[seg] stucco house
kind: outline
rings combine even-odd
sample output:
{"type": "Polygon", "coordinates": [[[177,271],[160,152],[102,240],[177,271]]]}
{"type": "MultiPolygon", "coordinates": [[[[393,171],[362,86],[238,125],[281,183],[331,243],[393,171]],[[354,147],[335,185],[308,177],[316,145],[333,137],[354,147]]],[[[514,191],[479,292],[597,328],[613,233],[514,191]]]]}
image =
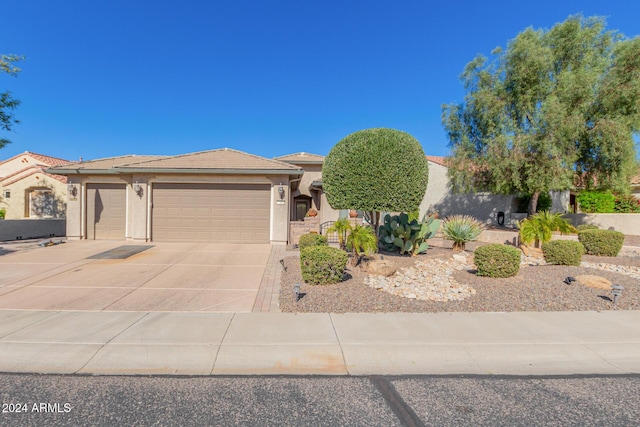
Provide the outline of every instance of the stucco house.
{"type": "Polygon", "coordinates": [[[48,172],[67,176],[69,192],[67,207],[67,239],[124,239],[144,241],[174,241],[260,243],[286,244],[288,237],[291,190],[295,191],[297,182],[304,172],[301,168],[292,164],[226,148],[174,156],[138,156],[132,155],[67,164],[50,168],[48,172]]]}
{"type": "Polygon", "coordinates": [[[47,168],[69,163],[68,160],[26,151],[20,154],[0,162],[0,209],[5,209],[5,219],[18,219],[65,218],[67,194],[66,176],[46,172],[47,168]]]}

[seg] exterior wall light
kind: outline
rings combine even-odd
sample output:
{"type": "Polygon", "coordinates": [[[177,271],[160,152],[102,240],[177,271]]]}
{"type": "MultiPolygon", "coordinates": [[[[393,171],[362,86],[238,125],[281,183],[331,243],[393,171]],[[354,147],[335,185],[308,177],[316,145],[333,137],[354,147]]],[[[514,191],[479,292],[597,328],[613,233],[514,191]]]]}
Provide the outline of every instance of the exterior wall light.
{"type": "Polygon", "coordinates": [[[298,302],[300,298],[300,289],[301,285],[299,283],[295,283],[297,284],[294,284],[294,291],[296,299],[296,302],[298,302]]]}
{"type": "Polygon", "coordinates": [[[143,193],[143,189],[141,185],[136,181],[133,186],[134,192],[140,197],[142,197],[143,193]]]}
{"type": "Polygon", "coordinates": [[[75,198],[77,196],[78,192],[77,187],[71,182],[67,184],[67,190],[70,196],[74,197],[75,198]]]}
{"type": "Polygon", "coordinates": [[[279,186],[278,188],[278,192],[281,200],[284,200],[285,196],[285,191],[283,186],[279,186]]]}

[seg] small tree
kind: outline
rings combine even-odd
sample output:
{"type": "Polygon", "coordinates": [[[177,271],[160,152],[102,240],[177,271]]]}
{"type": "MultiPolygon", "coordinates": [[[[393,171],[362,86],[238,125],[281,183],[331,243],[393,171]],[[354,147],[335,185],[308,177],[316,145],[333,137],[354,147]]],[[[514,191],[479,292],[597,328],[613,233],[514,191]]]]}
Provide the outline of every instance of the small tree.
{"type": "Polygon", "coordinates": [[[463,103],[444,105],[443,120],[453,153],[449,170],[454,188],[460,191],[486,190],[501,194],[530,194],[529,216],[536,212],[539,195],[548,191],[570,189],[577,179],[587,188],[595,186],[627,193],[636,156],[633,135],[640,127],[640,38],[626,39],[614,31],[605,30],[605,19],[574,16],[548,30],[526,29],[509,42],[505,49],[498,48],[492,52],[494,61],[479,55],[465,67],[462,78],[467,93],[463,103]]]}
{"type": "MultiPolygon", "coordinates": [[[[7,131],[11,131],[14,124],[20,123],[13,114],[13,110],[20,104],[19,100],[15,99],[9,91],[0,93],[0,129],[7,131]]],[[[4,72],[15,77],[21,70],[13,65],[14,62],[18,62],[24,58],[14,55],[0,55],[0,72],[4,72]]],[[[0,149],[12,141],[8,139],[0,137],[0,149]]]]}
{"type": "Polygon", "coordinates": [[[359,131],[349,135],[336,144],[325,159],[322,172],[324,189],[329,205],[335,209],[353,209],[365,211],[376,234],[380,224],[380,212],[409,212],[418,209],[426,191],[428,180],[428,163],[420,143],[409,134],[398,130],[383,128],[376,128],[359,131]]]}

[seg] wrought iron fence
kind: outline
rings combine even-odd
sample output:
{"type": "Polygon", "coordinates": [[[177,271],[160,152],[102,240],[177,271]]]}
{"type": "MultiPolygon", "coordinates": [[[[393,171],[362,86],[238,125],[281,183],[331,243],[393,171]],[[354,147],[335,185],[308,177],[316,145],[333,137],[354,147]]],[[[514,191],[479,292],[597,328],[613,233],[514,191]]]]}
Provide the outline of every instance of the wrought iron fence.
{"type": "Polygon", "coordinates": [[[338,236],[336,232],[328,232],[328,229],[332,227],[335,222],[336,221],[328,221],[321,224],[320,225],[320,234],[326,237],[329,244],[330,243],[338,243],[338,236]]]}

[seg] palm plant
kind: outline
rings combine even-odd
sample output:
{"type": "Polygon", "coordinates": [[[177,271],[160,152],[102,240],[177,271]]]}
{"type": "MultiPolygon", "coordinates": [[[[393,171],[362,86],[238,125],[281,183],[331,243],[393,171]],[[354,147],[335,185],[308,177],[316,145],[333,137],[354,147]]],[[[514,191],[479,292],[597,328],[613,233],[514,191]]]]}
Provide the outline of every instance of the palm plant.
{"type": "Polygon", "coordinates": [[[442,231],[445,238],[453,241],[453,251],[461,251],[465,249],[466,243],[477,239],[484,230],[484,226],[477,220],[473,217],[468,215],[454,215],[444,219],[442,226],[442,231]]]}
{"type": "Polygon", "coordinates": [[[347,234],[352,228],[351,224],[347,218],[341,218],[334,222],[334,224],[329,228],[327,230],[328,233],[336,233],[338,238],[339,247],[344,250],[347,238],[347,234]]]}
{"type": "Polygon", "coordinates": [[[521,241],[527,245],[535,241],[535,247],[540,247],[540,244],[551,240],[553,232],[558,231],[564,234],[575,233],[578,231],[568,221],[564,219],[560,213],[552,214],[548,211],[541,211],[528,218],[525,219],[518,224],[521,241]]]}
{"type": "Polygon", "coordinates": [[[349,250],[353,250],[356,256],[354,261],[354,265],[359,264],[363,255],[368,255],[375,252],[377,249],[377,238],[372,228],[368,226],[364,226],[356,225],[351,231],[346,240],[346,245],[349,250]]]}

